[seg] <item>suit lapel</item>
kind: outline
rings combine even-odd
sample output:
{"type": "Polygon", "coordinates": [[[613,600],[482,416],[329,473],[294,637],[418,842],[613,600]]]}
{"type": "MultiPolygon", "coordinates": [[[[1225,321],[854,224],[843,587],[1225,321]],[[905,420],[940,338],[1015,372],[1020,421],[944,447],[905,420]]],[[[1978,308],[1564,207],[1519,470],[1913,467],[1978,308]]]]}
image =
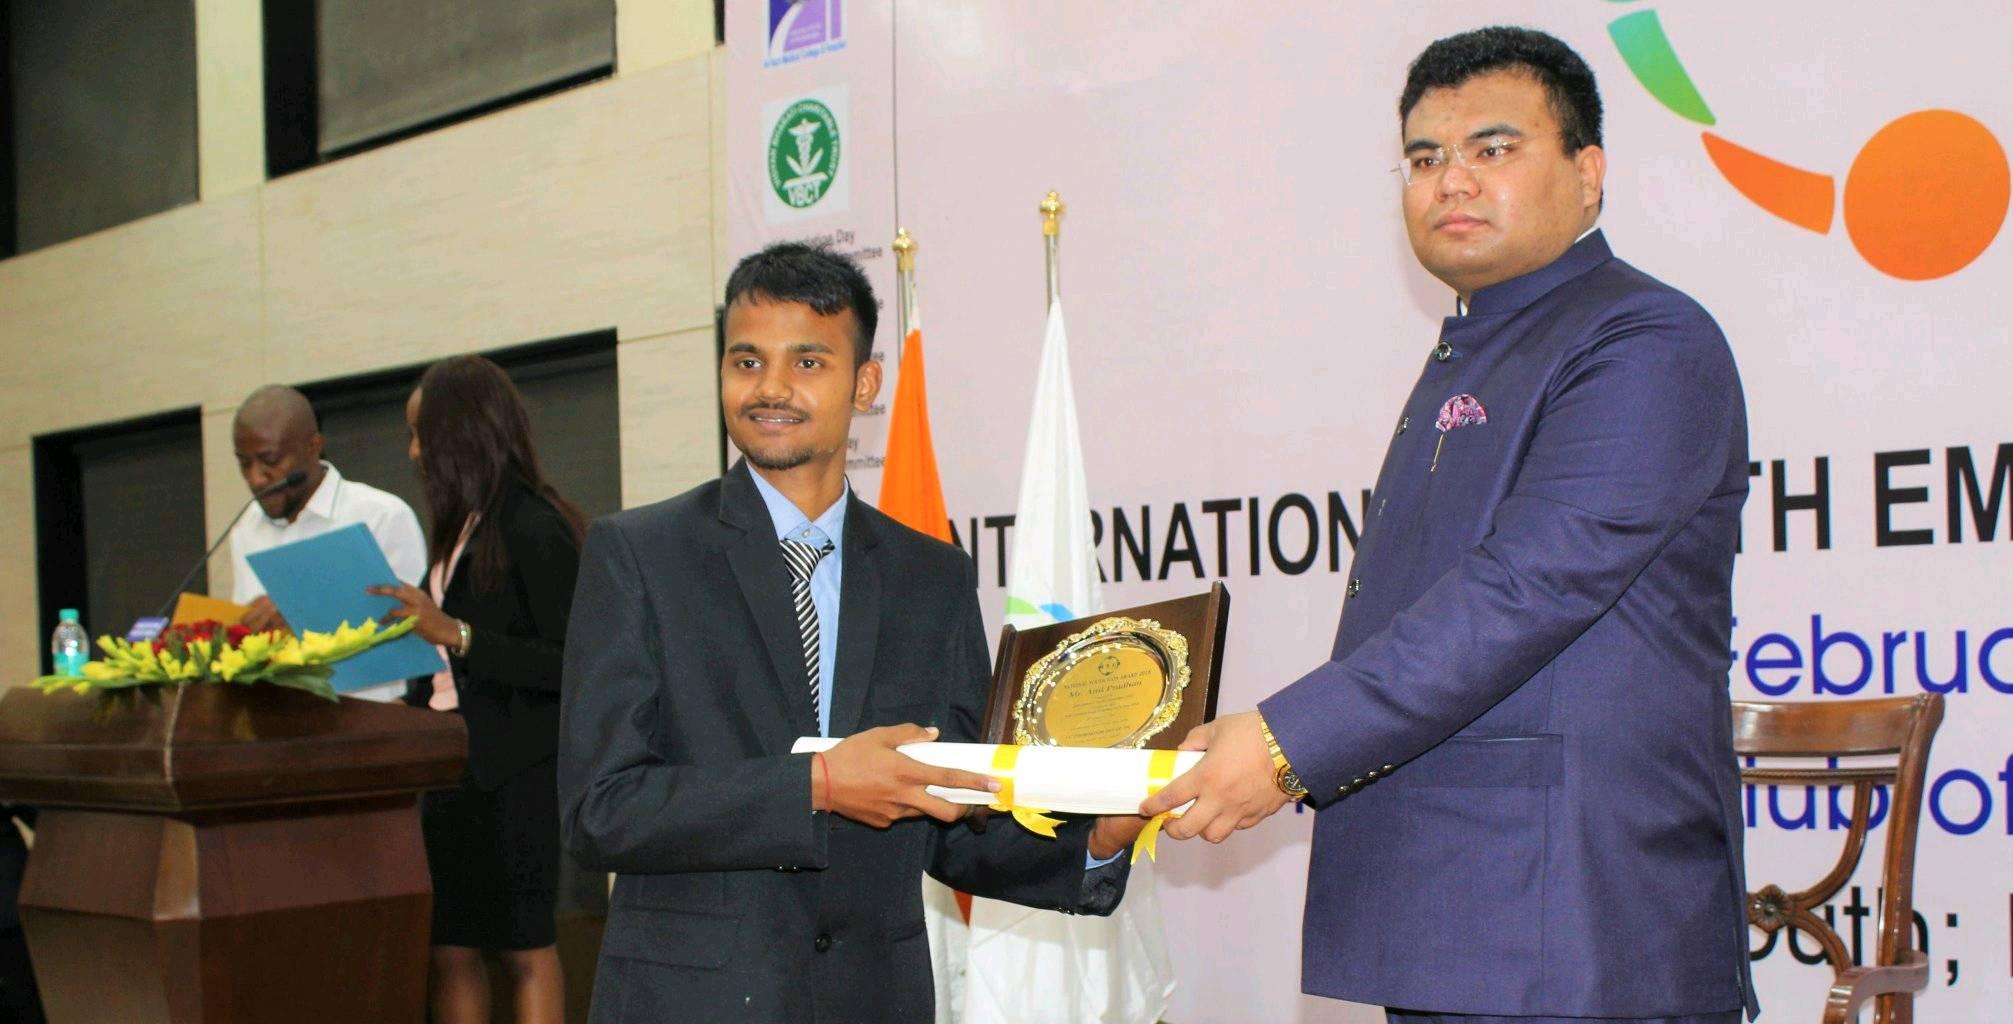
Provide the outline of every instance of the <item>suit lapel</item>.
{"type": "Polygon", "coordinates": [[[880,598],[880,571],[877,559],[878,540],[864,504],[854,495],[849,502],[844,530],[845,548],[842,569],[839,634],[832,690],[831,736],[840,737],[851,735],[858,727],[873,673],[877,632],[881,621],[880,598]]]}
{"type": "Polygon", "coordinates": [[[741,537],[727,546],[726,555],[767,652],[772,669],[770,677],[796,731],[795,736],[817,735],[817,723],[812,713],[801,642],[795,628],[796,618],[788,593],[789,576],[772,523],[744,463],[737,463],[722,483],[721,520],[743,531],[741,537]]]}

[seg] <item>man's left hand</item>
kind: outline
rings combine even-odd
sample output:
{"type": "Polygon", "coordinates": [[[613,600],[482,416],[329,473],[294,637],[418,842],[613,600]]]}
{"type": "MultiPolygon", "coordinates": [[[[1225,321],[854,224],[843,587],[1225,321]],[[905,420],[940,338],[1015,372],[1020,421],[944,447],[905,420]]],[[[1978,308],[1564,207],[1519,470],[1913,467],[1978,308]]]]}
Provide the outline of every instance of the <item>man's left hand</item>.
{"type": "Polygon", "coordinates": [[[1180,749],[1208,751],[1196,765],[1141,805],[1141,814],[1150,817],[1194,801],[1185,815],[1167,820],[1162,831],[1175,839],[1187,839],[1198,835],[1213,843],[1220,843],[1234,831],[1252,827],[1279,810],[1289,799],[1274,781],[1275,769],[1261,730],[1259,714],[1255,711],[1231,715],[1197,727],[1184,739],[1180,749]]]}
{"type": "Polygon", "coordinates": [[[1088,843],[1088,851],[1094,859],[1103,860],[1113,857],[1131,847],[1148,822],[1148,818],[1135,815],[1099,816],[1094,825],[1088,843]]]}

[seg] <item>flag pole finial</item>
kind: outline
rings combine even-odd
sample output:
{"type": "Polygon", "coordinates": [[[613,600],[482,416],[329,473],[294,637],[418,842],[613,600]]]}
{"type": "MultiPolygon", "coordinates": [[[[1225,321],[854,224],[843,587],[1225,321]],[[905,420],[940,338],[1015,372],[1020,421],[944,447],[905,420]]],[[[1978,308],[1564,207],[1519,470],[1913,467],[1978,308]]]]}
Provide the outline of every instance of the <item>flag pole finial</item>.
{"type": "Polygon", "coordinates": [[[1043,220],[1042,228],[1046,254],[1046,285],[1047,303],[1051,305],[1055,302],[1059,293],[1059,243],[1060,221],[1065,211],[1065,207],[1057,191],[1050,190],[1038,206],[1043,220]]]}
{"type": "Polygon", "coordinates": [[[898,311],[898,331],[895,341],[897,366],[903,358],[907,337],[916,326],[915,303],[915,254],[917,243],[904,227],[899,227],[891,246],[896,256],[898,311]]]}
{"type": "Polygon", "coordinates": [[[896,255],[897,270],[901,273],[908,273],[914,270],[915,251],[918,245],[911,235],[903,228],[898,227],[897,234],[891,246],[896,255]]]}

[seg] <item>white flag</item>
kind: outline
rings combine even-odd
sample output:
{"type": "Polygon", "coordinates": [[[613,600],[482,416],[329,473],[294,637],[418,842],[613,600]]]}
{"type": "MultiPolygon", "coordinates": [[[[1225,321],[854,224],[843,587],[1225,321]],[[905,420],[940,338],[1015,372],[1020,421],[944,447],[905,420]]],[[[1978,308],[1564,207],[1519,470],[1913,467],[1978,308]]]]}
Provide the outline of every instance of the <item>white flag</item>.
{"type": "MultiPolygon", "coordinates": [[[[1029,1024],[1033,1022],[1098,1022],[1102,1024],[1153,1024],[1164,1012],[1175,985],[1148,858],[1134,864],[1124,900],[1109,918],[1065,915],[987,899],[973,899],[962,1024],[1029,1024]]],[[[1008,582],[1007,622],[1021,629],[1092,615],[1103,609],[1061,304],[1050,303],[1022,472],[1008,582]]]]}
{"type": "Polygon", "coordinates": [[[1063,315],[1059,299],[1050,304],[1021,476],[1009,577],[1006,621],[1018,630],[1091,615],[1102,610],[1103,601],[1096,563],[1088,494],[1071,379],[1063,315]]]}

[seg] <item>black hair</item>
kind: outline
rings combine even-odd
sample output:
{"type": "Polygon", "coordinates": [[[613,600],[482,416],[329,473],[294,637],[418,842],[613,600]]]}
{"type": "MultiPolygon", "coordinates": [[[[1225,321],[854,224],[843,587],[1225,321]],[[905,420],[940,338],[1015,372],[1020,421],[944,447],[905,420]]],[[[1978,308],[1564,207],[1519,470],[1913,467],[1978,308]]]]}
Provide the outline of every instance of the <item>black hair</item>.
{"type": "MultiPolygon", "coordinates": [[[[584,535],[585,518],[577,507],[560,495],[543,474],[531,436],[530,419],[523,397],[503,368],[480,355],[462,355],[433,364],[423,375],[417,388],[419,404],[413,430],[420,444],[419,473],[430,525],[429,550],[431,563],[447,563],[471,515],[477,514],[498,528],[503,503],[513,484],[530,491],[562,513],[578,544],[584,535]]],[[[508,548],[500,528],[475,530],[468,548],[476,588],[486,592],[504,583],[509,566],[508,548]]]]}
{"type": "Polygon", "coordinates": [[[1602,146],[1602,107],[1593,71],[1576,52],[1559,39],[1543,32],[1522,27],[1490,26],[1439,39],[1428,46],[1411,63],[1399,104],[1400,124],[1429,89],[1457,87],[1477,76],[1501,70],[1519,71],[1533,76],[1545,89],[1549,106],[1560,127],[1562,147],[1569,156],[1588,146],[1602,146]]]}
{"type": "Polygon", "coordinates": [[[732,271],[725,288],[724,305],[730,307],[738,300],[802,303],[824,317],[851,310],[859,327],[855,340],[855,370],[870,361],[879,308],[871,283],[854,259],[828,248],[799,242],[782,242],[771,245],[741,260],[732,271]]]}

